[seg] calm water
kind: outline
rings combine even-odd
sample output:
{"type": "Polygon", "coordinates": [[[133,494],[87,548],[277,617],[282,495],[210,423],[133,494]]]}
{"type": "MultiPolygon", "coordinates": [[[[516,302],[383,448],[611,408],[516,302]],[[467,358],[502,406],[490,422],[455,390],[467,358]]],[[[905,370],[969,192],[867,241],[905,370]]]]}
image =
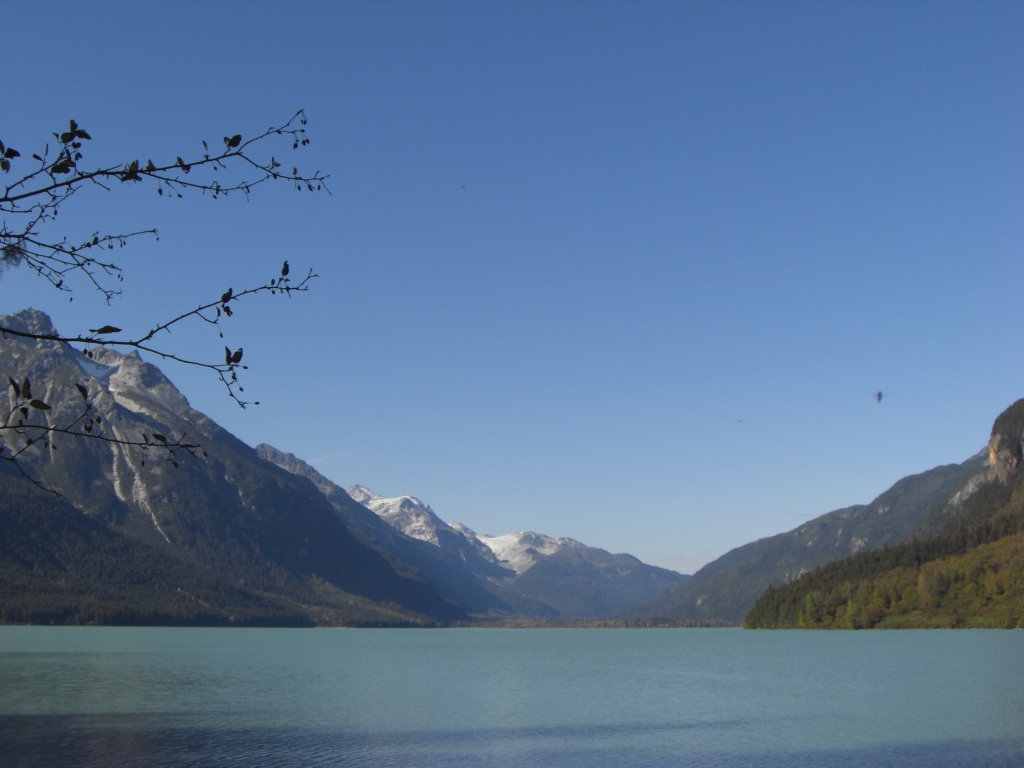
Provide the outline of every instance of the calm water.
{"type": "Polygon", "coordinates": [[[0,765],[108,766],[796,766],[1024,766],[1024,631],[833,632],[747,632],[740,630],[298,630],[0,627],[0,765]]]}

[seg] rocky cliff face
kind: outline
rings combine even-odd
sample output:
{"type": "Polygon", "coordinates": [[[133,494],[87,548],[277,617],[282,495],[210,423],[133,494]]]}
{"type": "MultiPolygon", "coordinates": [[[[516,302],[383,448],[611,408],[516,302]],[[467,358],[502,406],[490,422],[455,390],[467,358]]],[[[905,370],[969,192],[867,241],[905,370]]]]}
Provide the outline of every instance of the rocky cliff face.
{"type": "Polygon", "coordinates": [[[1024,399],[1017,401],[999,416],[994,423],[989,443],[989,461],[992,477],[1004,484],[1015,474],[1021,463],[1024,452],[1024,399]]]}

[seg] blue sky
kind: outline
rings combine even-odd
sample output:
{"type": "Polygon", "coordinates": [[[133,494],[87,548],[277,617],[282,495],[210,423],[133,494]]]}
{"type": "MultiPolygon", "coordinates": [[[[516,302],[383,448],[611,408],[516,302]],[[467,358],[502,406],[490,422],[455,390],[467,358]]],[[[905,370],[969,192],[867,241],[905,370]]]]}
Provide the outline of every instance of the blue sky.
{"type": "MultiPolygon", "coordinates": [[[[419,495],[443,517],[491,534],[526,529],[564,536],[685,571],[752,539],[781,532],[834,508],[869,501],[902,476],[966,458],[984,445],[994,416],[1023,394],[1021,298],[1024,9],[1017,3],[311,3],[5,4],[4,107],[0,138],[27,156],[72,117],[92,134],[87,163],[171,158],[232,133],[253,134],[305,107],[312,145],[285,158],[330,174],[331,196],[267,187],[244,200],[158,199],[153,188],[96,190],[67,206],[56,229],[77,239],[94,231],[159,227],[161,238],[117,253],[125,272],[124,298],[108,308],[83,285],[71,303],[24,272],[8,272],[0,283],[0,312],[36,305],[68,332],[107,323],[136,330],[232,288],[273,276],[283,259],[322,275],[305,297],[241,305],[224,341],[246,349],[246,392],[263,404],[241,412],[206,375],[163,366],[193,403],[250,444],[267,442],[306,459],[340,485],[363,484],[384,495],[419,495]]],[[[220,340],[200,329],[175,335],[174,344],[217,358],[220,340]]]]}

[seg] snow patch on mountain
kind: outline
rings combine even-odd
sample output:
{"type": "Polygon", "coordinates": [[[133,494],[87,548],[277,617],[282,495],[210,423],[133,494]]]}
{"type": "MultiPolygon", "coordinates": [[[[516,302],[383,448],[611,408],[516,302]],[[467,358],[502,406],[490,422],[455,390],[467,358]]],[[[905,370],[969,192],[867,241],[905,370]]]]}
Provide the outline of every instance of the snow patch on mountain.
{"type": "Polygon", "coordinates": [[[391,498],[379,496],[363,486],[355,485],[346,491],[353,499],[374,512],[394,528],[407,535],[446,548],[440,539],[454,535],[463,539],[485,558],[518,576],[528,570],[541,559],[567,548],[588,549],[584,544],[569,538],[555,538],[532,532],[519,532],[496,536],[480,535],[461,523],[448,524],[439,518],[430,507],[417,498],[407,495],[391,498]]]}
{"type": "Polygon", "coordinates": [[[568,548],[589,549],[583,544],[570,538],[555,538],[532,532],[518,532],[495,536],[480,535],[459,524],[453,524],[468,538],[474,539],[490,549],[501,565],[515,571],[518,576],[528,570],[541,559],[568,548]]]}
{"type": "Polygon", "coordinates": [[[363,486],[355,485],[346,490],[350,497],[382,518],[393,528],[409,536],[440,546],[439,531],[455,531],[436,515],[430,507],[417,498],[407,495],[391,498],[379,496],[363,486]]]}
{"type": "Polygon", "coordinates": [[[114,366],[102,365],[91,360],[82,353],[75,350],[72,357],[84,374],[91,377],[104,381],[118,369],[114,366]]]}
{"type": "Polygon", "coordinates": [[[131,410],[160,419],[166,416],[159,409],[169,413],[187,417],[194,414],[187,400],[158,368],[142,360],[136,352],[124,354],[108,349],[95,349],[93,353],[93,361],[104,367],[114,368],[108,379],[108,387],[118,403],[131,410]]]}

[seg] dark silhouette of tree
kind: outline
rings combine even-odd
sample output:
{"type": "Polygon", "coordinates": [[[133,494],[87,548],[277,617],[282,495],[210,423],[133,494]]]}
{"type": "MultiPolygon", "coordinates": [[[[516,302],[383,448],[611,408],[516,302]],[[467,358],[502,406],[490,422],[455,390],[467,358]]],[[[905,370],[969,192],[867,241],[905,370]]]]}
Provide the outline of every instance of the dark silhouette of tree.
{"type": "MultiPolygon", "coordinates": [[[[305,114],[301,110],[284,123],[245,140],[240,134],[222,137],[223,148],[212,151],[205,140],[201,154],[158,164],[137,159],[89,171],[83,167],[83,148],[93,137],[72,119],[64,132],[54,133],[55,149],[46,144],[40,153],[31,154],[32,167],[4,187],[0,203],[0,270],[18,267],[29,269],[59,291],[71,293],[68,277],[81,274],[108,302],[121,294],[122,272],[109,253],[144,235],[159,239],[155,229],[113,234],[95,231],[77,243],[49,236],[48,227],[74,196],[123,184],[153,186],[160,197],[179,198],[192,192],[217,198],[234,194],[248,196],[257,186],[283,181],[302,191],[327,191],[327,176],[318,171],[306,175],[293,165],[289,171],[268,149],[282,141],[294,151],[308,145],[305,114]]],[[[222,321],[233,316],[236,303],[258,294],[288,297],[306,291],[317,276],[312,270],[294,281],[286,260],[277,276],[235,292],[232,287],[192,309],[154,325],[140,335],[126,336],[121,329],[106,324],[72,336],[28,332],[0,325],[0,343],[17,338],[79,346],[91,358],[93,347],[108,347],[147,352],[162,359],[207,369],[216,375],[239,407],[247,406],[237,374],[244,369],[242,349],[225,348],[224,362],[199,359],[164,349],[159,342],[175,326],[188,322],[208,323],[223,339],[222,321]]],[[[6,461],[39,486],[19,462],[20,455],[34,443],[50,446],[53,435],[95,440],[159,452],[176,467],[181,454],[201,455],[202,447],[186,438],[147,433],[132,441],[105,432],[101,417],[94,411],[87,388],[76,383],[83,402],[77,418],[66,424],[34,423],[30,416],[52,410],[52,404],[33,396],[30,380],[10,378],[10,407],[0,422],[0,460],[6,461]]],[[[19,151],[0,142],[0,171],[8,175],[26,161],[19,151]]]]}

